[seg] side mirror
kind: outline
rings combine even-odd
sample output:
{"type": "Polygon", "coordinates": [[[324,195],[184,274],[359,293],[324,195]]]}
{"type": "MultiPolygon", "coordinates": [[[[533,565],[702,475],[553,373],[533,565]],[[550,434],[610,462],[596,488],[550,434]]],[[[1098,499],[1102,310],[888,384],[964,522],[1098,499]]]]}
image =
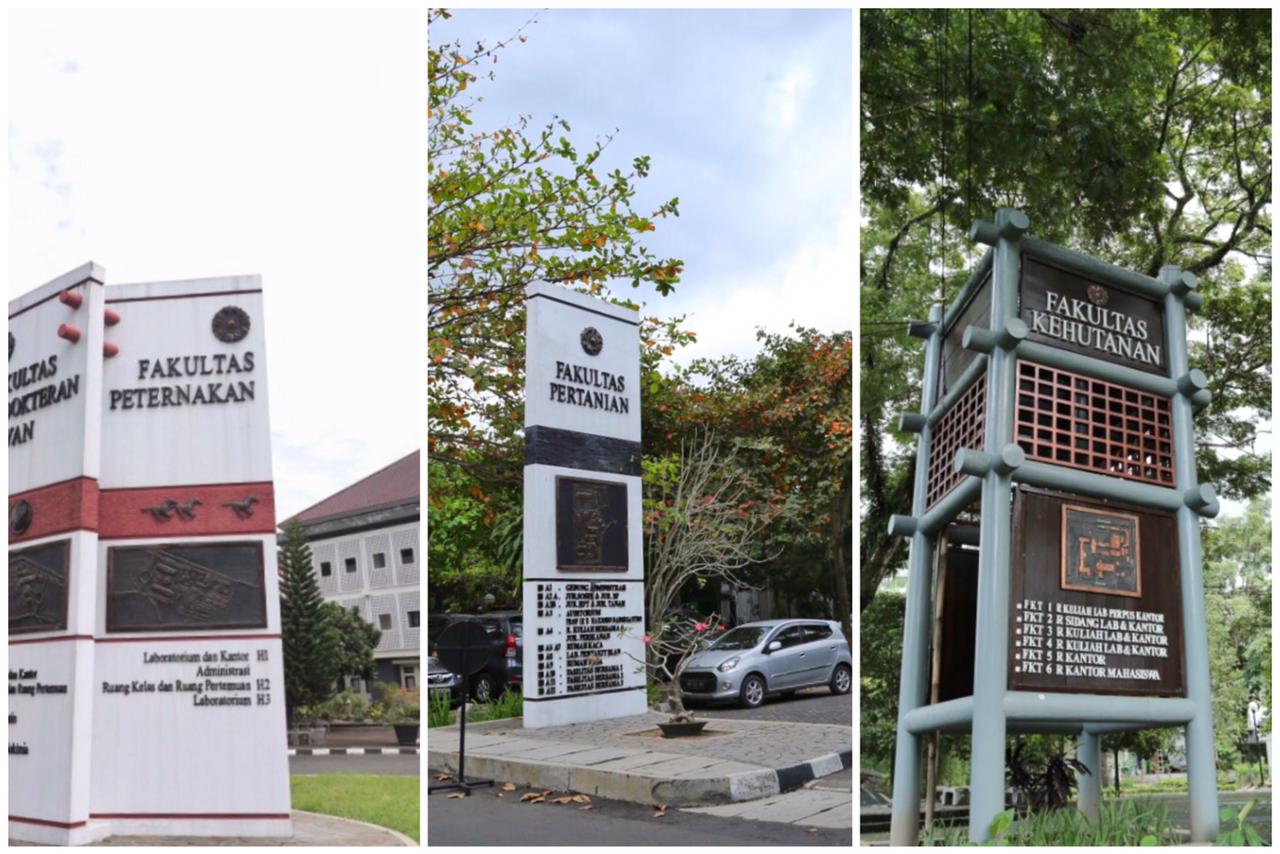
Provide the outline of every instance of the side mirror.
{"type": "Polygon", "coordinates": [[[771,653],[781,649],[782,645],[780,640],[775,640],[770,642],[767,646],[765,651],[768,653],[771,653]]]}

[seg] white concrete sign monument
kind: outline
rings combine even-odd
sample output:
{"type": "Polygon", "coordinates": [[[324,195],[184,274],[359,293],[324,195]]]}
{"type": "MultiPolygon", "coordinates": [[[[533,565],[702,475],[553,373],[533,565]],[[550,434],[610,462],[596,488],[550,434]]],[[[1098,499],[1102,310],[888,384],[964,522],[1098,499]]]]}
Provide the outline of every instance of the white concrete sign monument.
{"type": "Polygon", "coordinates": [[[111,835],[290,836],[291,830],[261,283],[255,276],[105,287],[102,268],[89,263],[9,303],[9,838],[49,844],[85,844],[111,835]]]}
{"type": "Polygon", "coordinates": [[[536,283],[527,290],[523,583],[524,645],[523,676],[524,726],[532,728],[638,714],[646,710],[645,678],[639,664],[644,658],[644,572],[642,544],[638,312],[556,286],[536,283]]]}

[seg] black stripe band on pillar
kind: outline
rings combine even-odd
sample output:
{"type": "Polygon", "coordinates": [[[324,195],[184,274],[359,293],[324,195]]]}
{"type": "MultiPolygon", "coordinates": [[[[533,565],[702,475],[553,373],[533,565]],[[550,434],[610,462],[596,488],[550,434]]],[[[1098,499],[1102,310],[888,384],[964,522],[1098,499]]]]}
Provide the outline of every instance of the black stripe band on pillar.
{"type": "Polygon", "coordinates": [[[637,442],[543,426],[530,426],[525,428],[525,465],[541,464],[624,475],[641,476],[641,444],[637,442]]]}

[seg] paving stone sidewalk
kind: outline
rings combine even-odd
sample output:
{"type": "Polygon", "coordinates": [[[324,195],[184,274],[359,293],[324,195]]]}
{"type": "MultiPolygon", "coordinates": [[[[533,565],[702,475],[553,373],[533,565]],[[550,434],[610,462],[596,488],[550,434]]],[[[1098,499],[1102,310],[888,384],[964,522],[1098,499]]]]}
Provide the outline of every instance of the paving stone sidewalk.
{"type": "MultiPolygon", "coordinates": [[[[343,818],[295,810],[292,814],[294,836],[290,838],[234,837],[195,837],[115,836],[94,844],[101,846],[305,846],[309,847],[324,846],[340,847],[371,846],[418,846],[417,842],[398,832],[366,823],[343,818]]],[[[10,840],[9,846],[23,846],[32,844],[10,840]]]]}
{"type": "MultiPolygon", "coordinates": [[[[726,803],[773,796],[851,766],[851,728],[847,726],[711,719],[700,738],[666,739],[656,737],[658,722],[667,720],[665,713],[649,712],[643,715],[529,730],[524,729],[519,718],[468,725],[466,766],[469,777],[492,777],[500,781],[565,790],[642,803],[667,803],[680,806],[726,803]]],[[[428,730],[428,767],[456,770],[458,737],[456,726],[428,730]]]]}

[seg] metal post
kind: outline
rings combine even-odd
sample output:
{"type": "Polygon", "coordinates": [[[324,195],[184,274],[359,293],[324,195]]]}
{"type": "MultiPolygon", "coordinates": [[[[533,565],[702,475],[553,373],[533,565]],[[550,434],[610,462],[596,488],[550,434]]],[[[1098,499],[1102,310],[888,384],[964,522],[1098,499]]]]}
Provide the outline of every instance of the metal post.
{"type": "MultiPolygon", "coordinates": [[[[1187,697],[1195,705],[1195,714],[1185,729],[1189,795],[1191,841],[1196,842],[1212,841],[1217,835],[1219,823],[1215,760],[1212,702],[1201,560],[1200,517],[1191,507],[1183,506],[1177,510],[1177,528],[1187,697]]],[[[1160,270],[1160,279],[1171,287],[1165,299],[1169,376],[1176,381],[1188,373],[1185,297],[1196,284],[1196,278],[1173,265],[1160,270]]],[[[1185,493],[1196,488],[1195,442],[1191,400],[1180,392],[1172,397],[1172,420],[1177,486],[1185,493]]]]}
{"type": "Polygon", "coordinates": [[[1101,736],[1086,728],[1077,737],[1076,757],[1089,771],[1088,775],[1082,774],[1077,777],[1078,787],[1078,810],[1096,824],[1100,819],[1101,785],[1101,753],[1100,746],[1101,736]]]}
{"type": "MultiPolygon", "coordinates": [[[[931,537],[918,530],[911,537],[904,625],[898,716],[898,727],[894,762],[890,844],[914,846],[918,839],[920,798],[920,738],[904,727],[905,714],[926,704],[930,623],[930,571],[933,560],[933,543],[931,537]]],[[[934,306],[929,315],[934,328],[927,341],[921,412],[930,413],[936,401],[938,374],[942,341],[942,306],[934,306]]],[[[913,517],[920,518],[926,510],[928,465],[932,427],[927,425],[919,433],[913,489],[913,517]]]]}
{"type": "MultiPolygon", "coordinates": [[[[1008,622],[1011,567],[1011,479],[994,468],[982,478],[981,516],[971,759],[970,841],[985,842],[991,822],[1004,809],[1006,721],[1002,702],[1007,689],[1008,622]]],[[[997,237],[992,270],[990,328],[997,333],[1004,329],[1006,320],[1017,318],[1021,236],[1030,226],[1024,213],[1004,207],[996,212],[997,237]]],[[[984,445],[987,453],[996,454],[1012,441],[1015,394],[1014,355],[1001,347],[996,347],[989,357],[984,445]]]]}

